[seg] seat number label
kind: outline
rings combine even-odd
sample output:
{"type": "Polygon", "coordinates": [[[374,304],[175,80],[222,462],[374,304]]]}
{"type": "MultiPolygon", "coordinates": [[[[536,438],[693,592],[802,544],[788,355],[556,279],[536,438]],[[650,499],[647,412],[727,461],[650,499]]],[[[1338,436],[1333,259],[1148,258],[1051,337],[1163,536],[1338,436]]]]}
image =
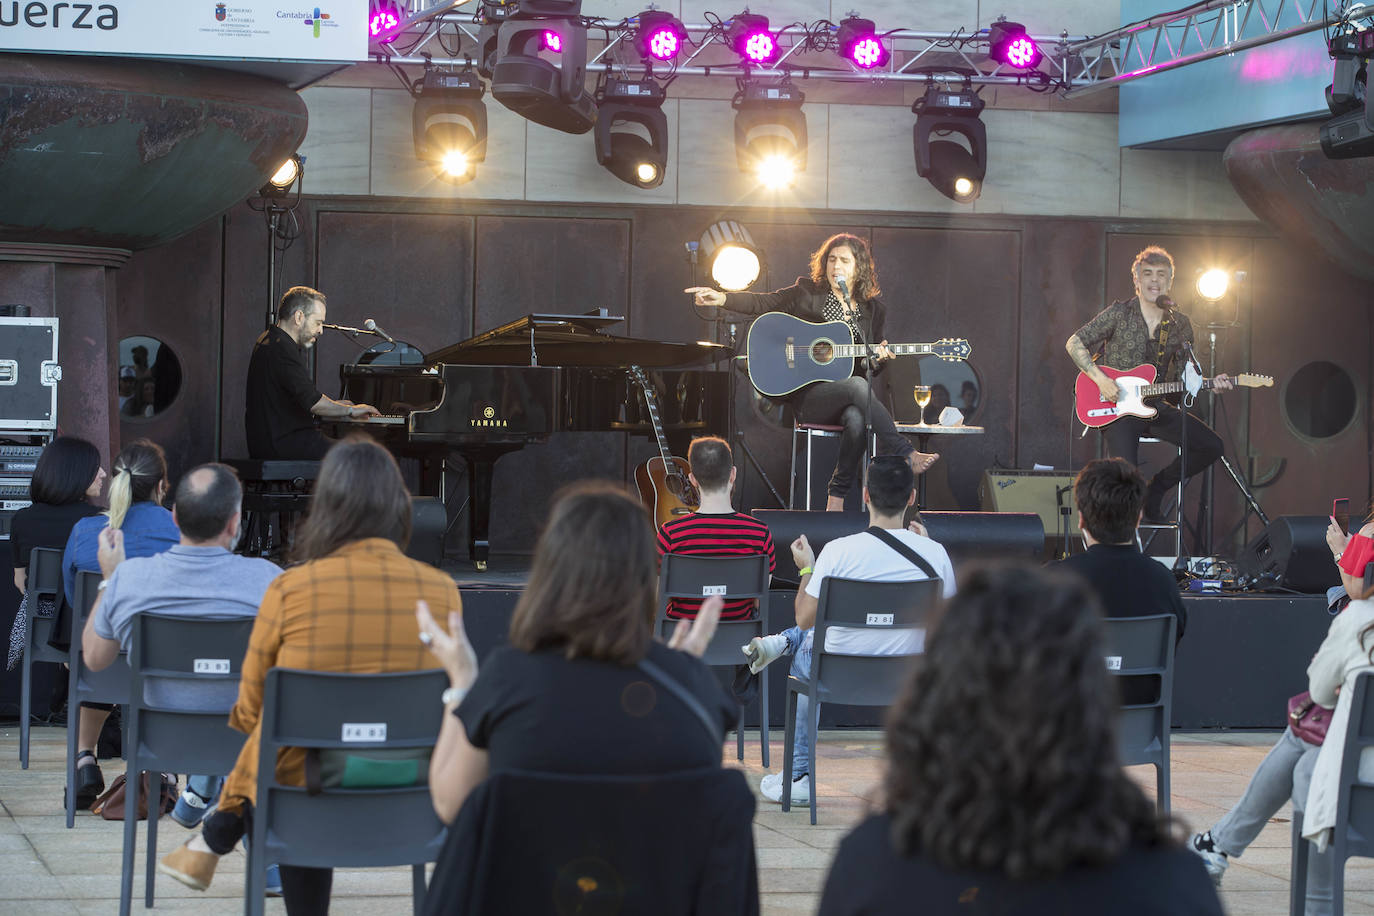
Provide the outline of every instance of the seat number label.
{"type": "Polygon", "coordinates": [[[718,595],[723,596],[727,594],[729,588],[725,585],[703,585],[702,592],[703,597],[718,595]]]}
{"type": "Polygon", "coordinates": [[[387,740],[387,723],[343,723],[341,741],[346,742],[381,742],[387,740]]]}
{"type": "Polygon", "coordinates": [[[894,625],[894,615],[890,613],[884,614],[870,613],[866,615],[867,626],[890,626],[894,625]]]}
{"type": "Polygon", "coordinates": [[[1121,670],[1122,664],[1122,657],[1118,656],[1106,656],[1105,658],[1107,670],[1121,670]]]}
{"type": "Polygon", "coordinates": [[[232,671],[230,659],[197,658],[193,660],[193,673],[200,674],[228,674],[232,671]]]}

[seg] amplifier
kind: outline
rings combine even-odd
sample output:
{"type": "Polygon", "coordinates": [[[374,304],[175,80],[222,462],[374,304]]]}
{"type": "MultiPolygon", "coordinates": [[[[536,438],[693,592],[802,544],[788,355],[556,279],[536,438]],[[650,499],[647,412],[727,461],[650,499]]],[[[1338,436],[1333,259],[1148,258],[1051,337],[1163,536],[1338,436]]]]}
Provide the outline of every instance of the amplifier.
{"type": "Polygon", "coordinates": [[[42,452],[43,447],[35,445],[0,445],[0,478],[7,477],[19,477],[30,478],[35,471],[38,459],[42,452]]]}
{"type": "Polygon", "coordinates": [[[980,507],[985,511],[1025,513],[1034,513],[1040,516],[1046,537],[1057,537],[1062,530],[1059,512],[1061,507],[1069,509],[1067,533],[1070,538],[1080,534],[1072,493],[1076,473],[1057,470],[994,469],[985,471],[979,489],[980,507]]]}
{"type": "Polygon", "coordinates": [[[29,490],[29,477],[0,477],[0,542],[9,540],[11,521],[16,512],[31,505],[29,490]]]}

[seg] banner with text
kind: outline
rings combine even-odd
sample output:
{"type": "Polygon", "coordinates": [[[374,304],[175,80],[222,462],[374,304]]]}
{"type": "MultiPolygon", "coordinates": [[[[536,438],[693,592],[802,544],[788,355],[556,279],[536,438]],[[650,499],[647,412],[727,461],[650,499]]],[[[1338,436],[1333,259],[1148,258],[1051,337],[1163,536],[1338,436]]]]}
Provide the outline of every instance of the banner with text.
{"type": "Polygon", "coordinates": [[[326,61],[366,61],[368,0],[309,0],[293,6],[291,0],[116,0],[94,3],[53,0],[0,0],[0,50],[80,53],[187,58],[228,58],[257,60],[326,61]]]}

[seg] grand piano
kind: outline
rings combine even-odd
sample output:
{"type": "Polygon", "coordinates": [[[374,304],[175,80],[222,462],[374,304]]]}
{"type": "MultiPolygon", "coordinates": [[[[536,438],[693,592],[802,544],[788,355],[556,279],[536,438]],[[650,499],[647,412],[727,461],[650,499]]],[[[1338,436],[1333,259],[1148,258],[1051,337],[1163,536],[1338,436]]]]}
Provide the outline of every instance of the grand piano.
{"type": "Polygon", "coordinates": [[[444,498],[442,464],[454,452],[466,462],[469,493],[469,554],[477,569],[485,570],[488,564],[493,469],[501,455],[547,440],[551,433],[563,431],[615,431],[653,435],[641,390],[630,380],[629,366],[645,368],[661,397],[660,412],[669,441],[681,443],[692,436],[729,433],[726,371],[713,366],[727,355],[726,347],[708,343],[670,343],[611,335],[605,329],[624,320],[601,311],[583,315],[532,314],[424,356],[405,344],[365,352],[357,362],[340,366],[343,399],[375,405],[385,416],[336,426],[365,428],[398,454],[423,459],[422,490],[444,498]]]}

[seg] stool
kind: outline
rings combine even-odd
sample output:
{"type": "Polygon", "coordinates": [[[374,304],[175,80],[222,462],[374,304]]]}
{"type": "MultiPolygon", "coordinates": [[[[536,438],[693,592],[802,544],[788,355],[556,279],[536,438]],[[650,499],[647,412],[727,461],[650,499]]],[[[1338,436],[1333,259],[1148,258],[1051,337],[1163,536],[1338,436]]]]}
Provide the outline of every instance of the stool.
{"type": "Polygon", "coordinates": [[[270,556],[286,549],[293,521],[308,509],[311,489],[320,469],[320,461],[297,460],[226,459],[222,462],[234,469],[243,485],[243,519],[241,525],[240,552],[252,556],[270,556]],[[273,515],[278,516],[275,531],[271,519],[273,515]]]}
{"type": "Polygon", "coordinates": [[[788,509],[795,509],[795,494],[797,455],[800,437],[805,437],[806,461],[805,503],[804,510],[811,511],[812,473],[812,441],[816,438],[838,438],[843,430],[843,426],[835,425],[794,422],[793,429],[791,471],[790,472],[788,509]]]}

